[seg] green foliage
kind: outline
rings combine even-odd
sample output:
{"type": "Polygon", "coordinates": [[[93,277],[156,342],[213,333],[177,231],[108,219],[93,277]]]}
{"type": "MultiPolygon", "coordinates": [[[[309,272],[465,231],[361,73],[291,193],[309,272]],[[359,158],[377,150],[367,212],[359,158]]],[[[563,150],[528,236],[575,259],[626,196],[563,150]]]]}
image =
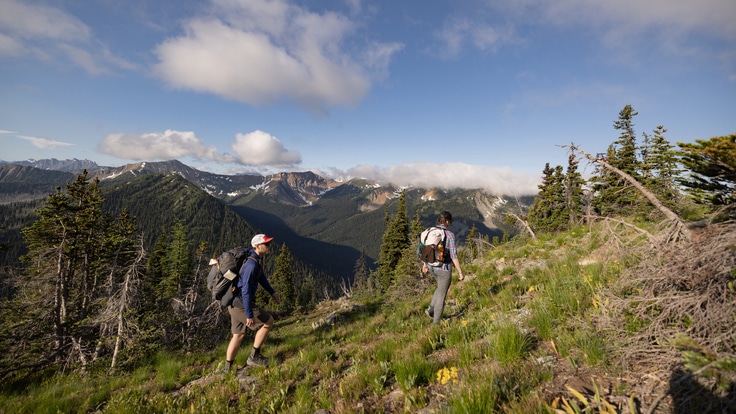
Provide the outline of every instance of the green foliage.
{"type": "Polygon", "coordinates": [[[281,247],[279,255],[276,259],[275,268],[273,274],[268,277],[274,289],[278,292],[282,302],[278,305],[280,310],[286,315],[290,315],[297,307],[297,301],[295,284],[294,280],[295,276],[292,266],[292,255],[284,243],[281,247]]]}
{"type": "Polygon", "coordinates": [[[135,301],[131,294],[136,284],[134,223],[124,211],[117,219],[102,209],[103,197],[97,181],[90,183],[86,171],[62,191],[60,187],[38,211],[39,220],[22,231],[29,250],[25,283],[17,285],[19,292],[9,303],[9,308],[17,308],[18,312],[4,312],[1,326],[7,336],[1,335],[6,352],[0,372],[12,372],[16,370],[38,369],[46,365],[70,366],[86,368],[95,357],[110,350],[113,343],[105,338],[118,334],[118,341],[128,339],[125,329],[128,320],[125,311],[135,309],[135,301]],[[75,346],[80,348],[70,360],[61,359],[75,346]],[[22,343],[9,342],[9,337],[22,337],[26,340],[22,343]]]}
{"type": "Polygon", "coordinates": [[[394,281],[396,273],[395,269],[401,258],[405,249],[411,245],[411,241],[409,237],[409,224],[406,206],[406,194],[402,192],[399,199],[396,215],[390,218],[382,239],[381,248],[378,265],[378,280],[383,291],[387,291],[394,281]]]}
{"type": "Polygon", "coordinates": [[[697,202],[716,205],[726,205],[736,202],[736,138],[736,134],[725,136],[713,137],[708,140],[695,140],[695,143],[676,143],[682,149],[679,153],[682,164],[689,170],[690,174],[678,181],[697,202]]]}
{"type": "MultiPolygon", "coordinates": [[[[641,197],[635,188],[628,185],[622,177],[596,164],[596,173],[592,179],[593,183],[594,197],[592,201],[593,205],[600,214],[607,216],[613,213],[625,216],[636,212],[641,201],[641,197]]],[[[614,122],[614,128],[620,132],[619,138],[610,145],[605,157],[606,161],[611,165],[639,180],[641,163],[637,157],[637,144],[633,120],[638,114],[629,104],[620,111],[618,120],[614,122]]]]}
{"type": "Polygon", "coordinates": [[[547,163],[543,172],[543,180],[539,187],[540,191],[529,211],[529,222],[532,227],[539,231],[555,231],[563,229],[569,224],[569,215],[568,204],[565,198],[566,191],[564,174],[561,165],[551,169],[547,163]]]}

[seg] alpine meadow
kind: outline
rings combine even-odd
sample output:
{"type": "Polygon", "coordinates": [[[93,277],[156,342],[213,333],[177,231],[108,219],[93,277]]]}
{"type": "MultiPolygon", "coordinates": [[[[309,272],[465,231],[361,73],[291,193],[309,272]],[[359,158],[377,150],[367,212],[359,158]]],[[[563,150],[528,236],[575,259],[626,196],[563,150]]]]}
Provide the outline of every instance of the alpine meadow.
{"type": "MultiPolygon", "coordinates": [[[[635,108],[626,104],[613,123],[616,137],[607,148],[584,148],[573,143],[559,147],[568,154],[568,165],[539,165],[542,177],[536,196],[516,197],[481,189],[400,187],[359,178],[338,182],[310,173],[226,176],[201,172],[175,160],[104,168],[88,161],[9,162],[0,166],[0,413],[535,413],[736,413],[736,134],[686,142],[669,143],[664,125],[638,135],[634,128],[635,108]],[[272,362],[266,367],[247,367],[248,352],[238,352],[235,370],[221,374],[230,334],[230,315],[206,288],[211,259],[236,246],[248,247],[252,236],[263,231],[276,239],[264,265],[269,280],[282,299],[277,305],[265,294],[256,301],[274,314],[275,323],[265,347],[272,362]],[[419,236],[444,210],[451,211],[465,280],[453,277],[440,325],[424,315],[437,282],[420,273],[419,236]]],[[[255,335],[250,331],[243,342],[247,348],[255,335]]]]}

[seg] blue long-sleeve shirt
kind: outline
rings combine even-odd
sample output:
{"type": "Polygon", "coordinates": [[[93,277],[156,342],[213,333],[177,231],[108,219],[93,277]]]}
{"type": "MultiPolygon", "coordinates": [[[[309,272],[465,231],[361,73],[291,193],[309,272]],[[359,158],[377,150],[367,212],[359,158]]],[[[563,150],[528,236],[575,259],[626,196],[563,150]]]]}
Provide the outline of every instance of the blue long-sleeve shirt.
{"type": "Polygon", "coordinates": [[[269,294],[273,295],[275,291],[270,284],[260,264],[260,257],[253,251],[250,253],[259,260],[257,261],[249,258],[243,265],[240,270],[238,284],[241,294],[243,305],[247,318],[254,318],[253,310],[255,306],[256,293],[259,283],[269,294]]]}

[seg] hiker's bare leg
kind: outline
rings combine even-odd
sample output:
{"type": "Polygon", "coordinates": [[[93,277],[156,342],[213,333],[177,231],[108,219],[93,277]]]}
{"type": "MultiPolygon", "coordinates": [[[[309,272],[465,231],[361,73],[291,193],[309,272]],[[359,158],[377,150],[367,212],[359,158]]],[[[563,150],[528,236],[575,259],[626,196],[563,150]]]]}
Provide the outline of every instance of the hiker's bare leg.
{"type": "Polygon", "coordinates": [[[265,341],[269,333],[271,328],[274,320],[272,316],[267,322],[262,325],[256,333],[254,341],[254,348],[260,348],[265,341]]]}
{"type": "Polygon", "coordinates": [[[242,341],[245,335],[243,334],[234,334],[230,341],[227,349],[226,356],[226,361],[234,361],[242,341]]]}

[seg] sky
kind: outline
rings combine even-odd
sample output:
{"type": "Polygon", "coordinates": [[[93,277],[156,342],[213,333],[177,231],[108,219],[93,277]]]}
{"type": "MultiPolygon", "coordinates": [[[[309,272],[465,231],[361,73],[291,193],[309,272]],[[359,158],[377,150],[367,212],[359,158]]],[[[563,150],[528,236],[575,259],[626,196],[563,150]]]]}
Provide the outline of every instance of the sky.
{"type": "MultiPolygon", "coordinates": [[[[105,166],[175,159],[200,170],[223,174],[311,171],[332,179],[363,177],[406,186],[482,188],[513,195],[536,194],[545,164],[567,166],[570,143],[591,154],[604,152],[620,135],[612,126],[626,104],[635,108],[634,128],[640,140],[661,124],[671,144],[736,133],[736,4],[733,0],[445,0],[85,0],[0,0],[0,160],[55,159],[88,159],[105,166]]],[[[588,173],[594,168],[581,161],[581,172],[588,173]]]]}

